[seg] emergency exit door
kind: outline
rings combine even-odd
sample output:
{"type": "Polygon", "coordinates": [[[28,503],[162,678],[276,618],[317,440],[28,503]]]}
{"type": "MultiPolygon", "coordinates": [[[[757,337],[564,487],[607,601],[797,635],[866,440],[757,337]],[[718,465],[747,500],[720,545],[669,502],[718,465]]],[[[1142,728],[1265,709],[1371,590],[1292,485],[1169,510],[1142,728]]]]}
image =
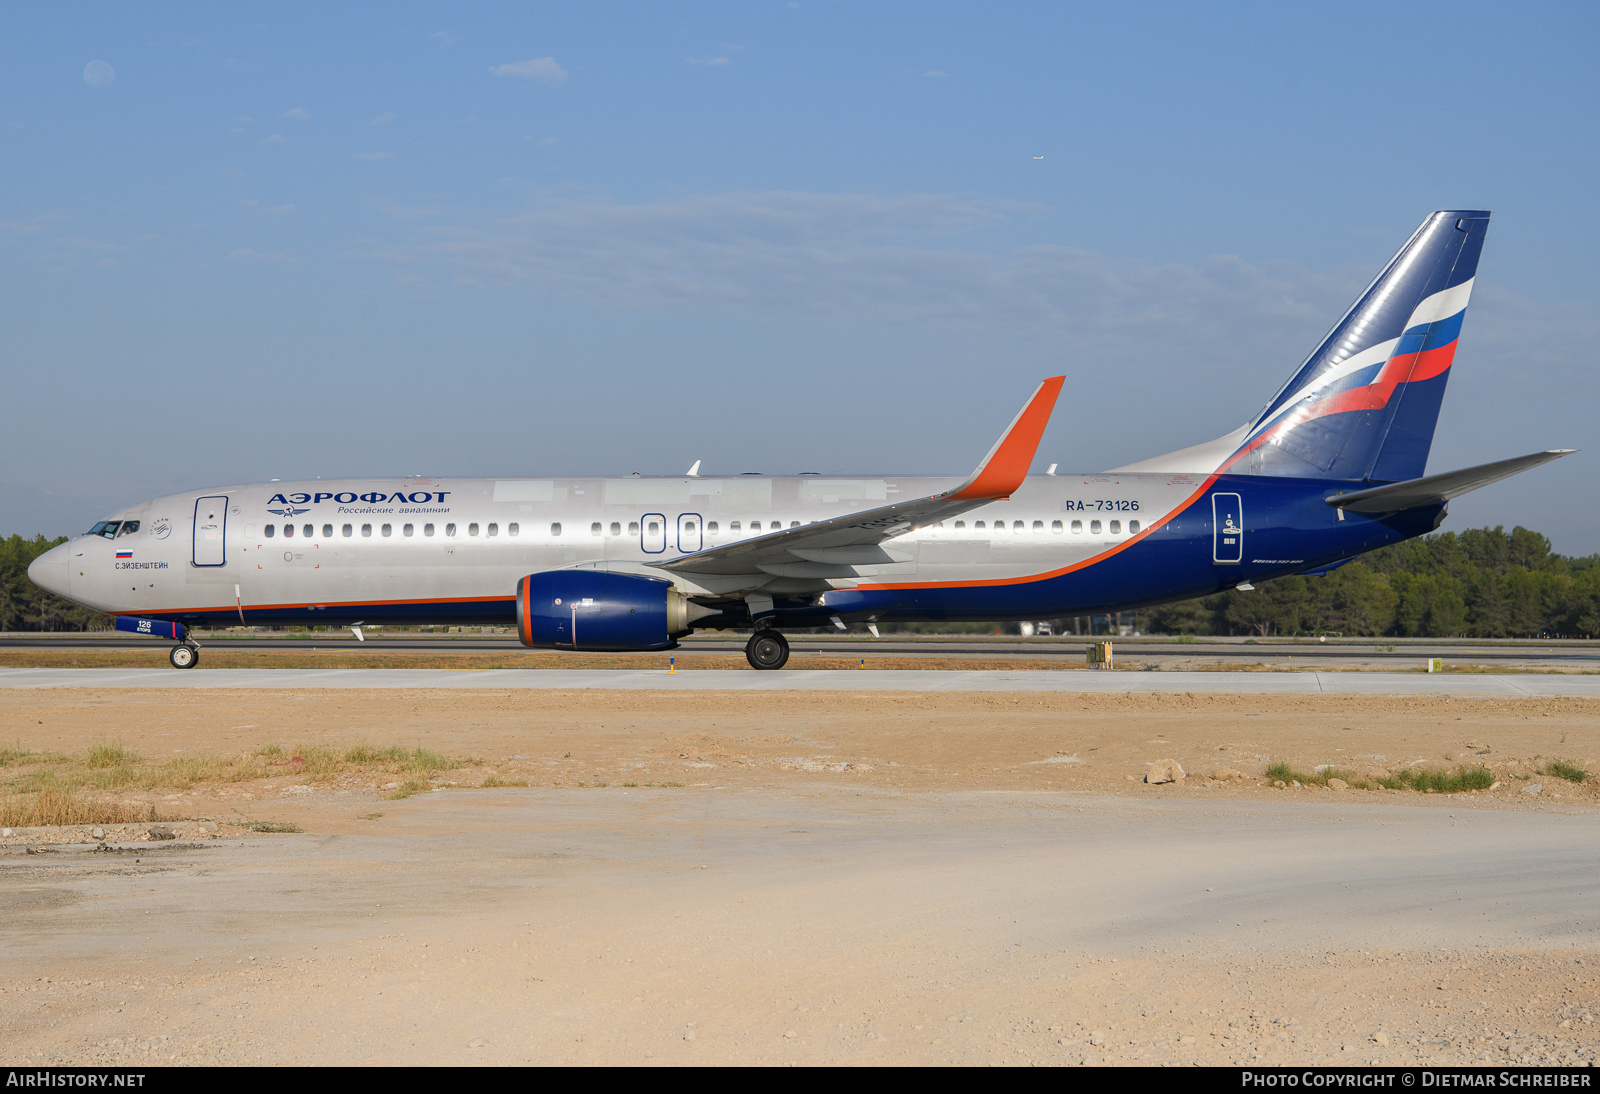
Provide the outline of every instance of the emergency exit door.
{"type": "Polygon", "coordinates": [[[192,564],[197,567],[219,567],[225,565],[225,537],[228,501],[226,495],[197,498],[194,511],[192,553],[192,564]]]}
{"type": "Polygon", "coordinates": [[[1242,561],[1244,529],[1242,523],[1242,508],[1240,495],[1233,493],[1214,493],[1212,497],[1214,524],[1214,562],[1220,564],[1237,564],[1242,561]]]}

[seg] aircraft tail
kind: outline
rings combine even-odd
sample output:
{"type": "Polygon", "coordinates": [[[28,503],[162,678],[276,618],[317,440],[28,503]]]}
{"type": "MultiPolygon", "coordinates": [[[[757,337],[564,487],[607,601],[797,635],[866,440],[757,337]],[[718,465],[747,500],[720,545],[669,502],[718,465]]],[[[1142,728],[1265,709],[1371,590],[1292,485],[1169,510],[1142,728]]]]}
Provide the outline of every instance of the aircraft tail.
{"type": "Polygon", "coordinates": [[[1416,479],[1423,474],[1490,214],[1486,211],[1451,210],[1430,215],[1255,421],[1222,439],[1117,470],[1185,471],[1220,470],[1239,474],[1386,482],[1416,479]]]}

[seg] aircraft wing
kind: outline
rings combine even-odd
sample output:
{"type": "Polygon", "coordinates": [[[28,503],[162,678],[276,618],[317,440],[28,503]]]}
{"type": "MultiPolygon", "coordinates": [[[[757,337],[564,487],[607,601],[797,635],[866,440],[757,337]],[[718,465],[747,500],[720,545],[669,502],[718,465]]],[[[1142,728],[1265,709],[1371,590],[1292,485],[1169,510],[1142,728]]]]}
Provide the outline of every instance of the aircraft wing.
{"type": "Polygon", "coordinates": [[[1360,513],[1384,513],[1441,505],[1456,497],[1569,454],[1576,450],[1548,450],[1537,453],[1443,474],[1395,483],[1350,493],[1326,497],[1328,506],[1360,513]]]}
{"type": "Polygon", "coordinates": [[[1046,378],[970,477],[949,491],[750,538],[651,565],[664,570],[689,574],[741,575],[757,573],[823,577],[844,575],[848,566],[887,564],[910,559],[880,545],[906,531],[954,516],[992,501],[1005,499],[1024,482],[1065,377],[1046,378]]]}

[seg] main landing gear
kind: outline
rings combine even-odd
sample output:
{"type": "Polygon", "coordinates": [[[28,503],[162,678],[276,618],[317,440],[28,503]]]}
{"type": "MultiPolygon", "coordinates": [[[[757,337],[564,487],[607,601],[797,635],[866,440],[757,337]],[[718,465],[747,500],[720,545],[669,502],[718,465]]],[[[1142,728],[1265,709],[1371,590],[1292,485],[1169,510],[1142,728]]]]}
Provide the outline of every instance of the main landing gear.
{"type": "Polygon", "coordinates": [[[197,646],[186,643],[172,647],[169,653],[169,662],[174,668],[183,669],[193,668],[199,661],[199,650],[197,646]]]}
{"type": "Polygon", "coordinates": [[[754,633],[748,641],[745,652],[749,665],[758,670],[774,670],[782,668],[787,662],[790,651],[788,642],[780,632],[770,629],[762,629],[754,633]]]}

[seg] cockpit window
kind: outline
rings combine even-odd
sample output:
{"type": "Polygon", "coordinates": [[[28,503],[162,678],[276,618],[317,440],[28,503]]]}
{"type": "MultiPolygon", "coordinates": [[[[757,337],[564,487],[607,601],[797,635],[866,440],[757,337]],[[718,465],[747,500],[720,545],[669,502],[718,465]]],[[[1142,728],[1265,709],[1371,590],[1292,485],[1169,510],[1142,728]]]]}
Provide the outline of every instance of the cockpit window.
{"type": "Polygon", "coordinates": [[[140,528],[140,522],[136,520],[123,521],[117,536],[126,536],[138,532],[140,528]]]}
{"type": "Polygon", "coordinates": [[[98,522],[87,534],[92,535],[99,535],[105,538],[110,539],[115,537],[121,522],[116,521],[98,522]]]}

